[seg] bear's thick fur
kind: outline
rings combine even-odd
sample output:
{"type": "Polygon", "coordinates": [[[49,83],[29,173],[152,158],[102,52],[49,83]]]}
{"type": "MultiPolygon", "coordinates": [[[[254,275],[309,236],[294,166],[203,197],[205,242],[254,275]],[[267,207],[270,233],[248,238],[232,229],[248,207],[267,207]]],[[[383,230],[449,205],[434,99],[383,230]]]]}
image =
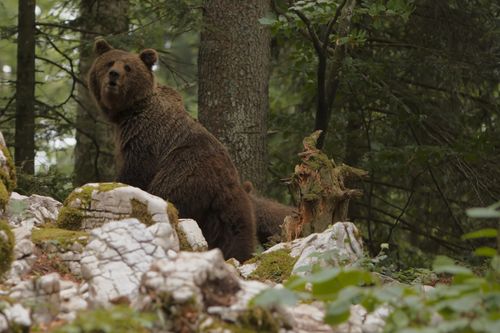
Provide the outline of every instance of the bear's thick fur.
{"type": "Polygon", "coordinates": [[[271,199],[258,195],[254,189],[253,184],[246,180],[243,184],[245,191],[249,194],[254,210],[256,225],[256,229],[258,241],[264,246],[277,242],[280,242],[282,233],[281,227],[286,216],[296,216],[298,213],[297,209],[293,207],[285,205],[271,199]]]}
{"type": "Polygon", "coordinates": [[[112,48],[104,39],[98,39],[93,47],[97,56],[89,72],[88,81],[90,90],[100,108],[116,129],[116,154],[118,165],[118,181],[138,187],[172,202],[177,208],[181,216],[195,219],[199,224],[210,248],[219,247],[227,259],[233,257],[240,261],[250,259],[255,245],[255,222],[251,203],[240,182],[238,173],[223,145],[200,124],[189,116],[184,108],[181,96],[174,89],[156,84],[152,68],[157,59],[156,51],[149,49],[142,51],[139,55],[112,48]]]}

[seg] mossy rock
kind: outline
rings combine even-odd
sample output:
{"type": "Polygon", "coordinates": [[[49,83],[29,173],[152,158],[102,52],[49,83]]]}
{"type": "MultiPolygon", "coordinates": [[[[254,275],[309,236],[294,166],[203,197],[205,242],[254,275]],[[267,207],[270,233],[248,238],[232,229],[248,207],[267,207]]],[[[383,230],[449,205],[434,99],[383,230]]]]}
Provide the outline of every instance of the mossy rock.
{"type": "MultiPolygon", "coordinates": [[[[93,192],[106,192],[118,188],[128,186],[121,183],[97,183],[90,185],[90,184],[79,187],[72,191],[69,196],[65,199],[64,204],[59,213],[56,224],[58,228],[70,230],[81,230],[83,221],[85,217],[84,209],[89,209],[92,199],[93,192]]],[[[136,213],[140,214],[141,210],[139,206],[136,213]]]]}
{"type": "Polygon", "coordinates": [[[1,153],[5,157],[6,161],[5,165],[0,165],[0,211],[4,211],[8,203],[11,193],[16,186],[16,179],[15,168],[13,160],[7,147],[3,146],[0,142],[0,147],[1,153]]]}
{"type": "Polygon", "coordinates": [[[0,278],[9,270],[12,262],[14,258],[14,252],[15,238],[9,226],[5,220],[0,220],[0,278]]]}
{"type": "Polygon", "coordinates": [[[273,251],[267,253],[263,253],[251,259],[244,264],[256,263],[257,267],[249,276],[250,279],[254,279],[262,281],[270,280],[276,283],[280,283],[287,279],[288,279],[297,260],[297,258],[291,257],[289,249],[283,249],[279,250],[273,251]]]}

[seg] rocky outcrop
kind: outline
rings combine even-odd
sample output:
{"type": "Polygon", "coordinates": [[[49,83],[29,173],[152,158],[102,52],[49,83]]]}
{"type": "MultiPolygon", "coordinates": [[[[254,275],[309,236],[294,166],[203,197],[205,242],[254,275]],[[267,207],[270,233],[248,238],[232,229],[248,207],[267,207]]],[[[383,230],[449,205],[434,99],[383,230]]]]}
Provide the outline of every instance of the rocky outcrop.
{"type": "MultiPolygon", "coordinates": [[[[90,240],[82,254],[81,265],[83,278],[89,283],[89,302],[96,306],[105,306],[118,299],[128,298],[129,302],[135,299],[142,274],[147,271],[153,262],[166,257],[165,251],[163,247],[155,244],[155,235],[136,219],[128,219],[120,221],[113,221],[93,230],[90,235],[90,240]]],[[[178,242],[166,245],[167,248],[178,250],[178,242]]]]}
{"type": "Polygon", "coordinates": [[[319,265],[320,267],[343,266],[348,266],[363,257],[363,250],[362,241],[358,231],[354,224],[347,222],[340,222],[335,224],[323,232],[312,234],[304,238],[300,238],[290,242],[280,243],[270,248],[254,259],[238,267],[241,274],[245,277],[261,278],[265,280],[267,276],[266,273],[271,269],[274,276],[276,276],[276,270],[279,268],[288,272],[273,282],[280,282],[284,279],[288,278],[290,274],[301,275],[307,274],[313,265],[319,265]]]}
{"type": "MultiPolygon", "coordinates": [[[[148,226],[158,223],[172,223],[169,218],[176,214],[171,207],[163,199],[159,198],[137,188],[118,183],[90,183],[76,189],[66,199],[58,217],[57,226],[64,229],[89,231],[95,228],[100,227],[107,222],[131,218],[135,218],[148,226]]],[[[169,237],[175,238],[176,236],[172,228],[169,237]]]]}
{"type": "Polygon", "coordinates": [[[6,216],[10,225],[14,227],[25,226],[30,228],[48,223],[55,223],[58,217],[59,211],[62,207],[62,203],[49,197],[36,195],[27,196],[21,195],[15,192],[12,192],[6,211],[6,216]]]}
{"type": "Polygon", "coordinates": [[[243,265],[234,260],[225,262],[219,249],[207,251],[207,244],[195,220],[178,219],[174,208],[162,199],[150,195],[136,188],[114,183],[99,184],[89,184],[77,189],[68,197],[63,207],[49,198],[33,196],[25,198],[14,193],[9,204],[9,229],[15,239],[12,268],[4,280],[0,295],[8,298],[10,303],[2,302],[0,310],[0,332],[11,332],[14,327],[47,326],[60,321],[73,322],[79,311],[93,309],[111,311],[119,306],[132,309],[134,313],[146,313],[153,309],[156,317],[148,327],[151,332],[231,332],[240,330],[274,332],[380,332],[383,326],[385,313],[380,309],[368,315],[361,306],[352,306],[349,323],[333,328],[323,322],[324,310],[321,303],[283,305],[266,309],[251,304],[252,298],[268,288],[284,288],[280,283],[294,274],[309,274],[305,268],[313,265],[328,266],[342,266],[351,264],[362,256],[362,244],[356,228],[352,223],[338,223],[322,233],[276,245],[243,265]],[[61,212],[53,225],[57,211],[61,212]]]}

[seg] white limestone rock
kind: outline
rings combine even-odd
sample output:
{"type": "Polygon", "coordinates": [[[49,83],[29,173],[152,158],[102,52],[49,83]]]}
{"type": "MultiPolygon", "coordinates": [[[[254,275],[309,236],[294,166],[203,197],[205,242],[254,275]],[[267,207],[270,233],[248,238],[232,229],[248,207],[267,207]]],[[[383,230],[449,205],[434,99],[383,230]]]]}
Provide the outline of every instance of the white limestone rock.
{"type": "Polygon", "coordinates": [[[0,332],[5,333],[14,332],[14,325],[17,329],[22,328],[27,328],[31,327],[32,323],[30,316],[30,310],[24,307],[18,303],[11,305],[5,302],[0,302],[0,308],[2,311],[3,315],[0,315],[0,332]]]}
{"type": "Polygon", "coordinates": [[[67,229],[88,231],[100,227],[109,221],[114,221],[132,218],[136,218],[146,225],[150,226],[156,223],[167,223],[169,227],[164,227],[162,230],[163,235],[172,248],[178,250],[178,241],[177,236],[170,223],[167,211],[169,209],[167,202],[138,188],[118,183],[90,183],[75,189],[68,197],[60,213],[58,220],[59,227],[67,229]]]}
{"type": "Polygon", "coordinates": [[[36,195],[35,194],[28,197],[14,192],[12,192],[6,211],[7,217],[9,222],[13,227],[26,226],[30,228],[41,225],[48,222],[52,223],[56,222],[60,210],[63,204],[52,198],[44,196],[36,195]]]}
{"type": "Polygon", "coordinates": [[[200,310],[212,306],[228,306],[236,302],[236,293],[241,290],[240,282],[233,267],[225,263],[222,254],[218,248],[207,252],[180,252],[168,251],[168,258],[157,261],[151,267],[143,276],[140,287],[140,294],[134,306],[139,309],[145,309],[155,304],[166,302],[173,306],[177,305],[190,304],[200,310]]]}
{"type": "Polygon", "coordinates": [[[78,311],[84,310],[88,308],[88,304],[84,297],[87,296],[83,293],[84,289],[76,283],[71,281],[61,280],[59,297],[60,295],[60,311],[57,317],[59,319],[67,321],[71,321],[75,319],[78,311]]]}
{"type": "Polygon", "coordinates": [[[9,297],[31,308],[33,312],[32,315],[33,320],[37,323],[48,323],[55,319],[60,310],[60,294],[61,286],[60,277],[56,272],[36,278],[20,282],[10,290],[9,297]]]}
{"type": "Polygon", "coordinates": [[[181,249],[186,250],[198,252],[207,251],[208,249],[208,245],[197,222],[191,219],[179,219],[178,228],[177,230],[183,234],[184,238],[188,244],[189,249],[181,249]]]}
{"type": "MultiPolygon", "coordinates": [[[[328,266],[345,266],[353,263],[363,257],[363,249],[361,237],[355,225],[349,222],[339,222],[321,233],[315,233],[303,238],[297,239],[291,242],[280,243],[266,250],[263,254],[285,249],[290,250],[290,257],[298,258],[292,270],[292,274],[303,275],[309,272],[303,268],[317,264],[323,267],[328,266]]],[[[237,268],[244,277],[248,277],[255,269],[259,265],[246,263],[237,268]]]]}
{"type": "MultiPolygon", "coordinates": [[[[90,240],[82,254],[81,265],[83,278],[88,282],[89,290],[89,302],[93,305],[108,306],[109,302],[119,298],[126,297],[132,302],[137,295],[141,277],[155,260],[167,258],[163,247],[155,244],[155,235],[136,219],[127,219],[119,221],[113,221],[93,230],[90,236],[90,240]]],[[[170,248],[174,247],[171,243],[170,248]]]]}

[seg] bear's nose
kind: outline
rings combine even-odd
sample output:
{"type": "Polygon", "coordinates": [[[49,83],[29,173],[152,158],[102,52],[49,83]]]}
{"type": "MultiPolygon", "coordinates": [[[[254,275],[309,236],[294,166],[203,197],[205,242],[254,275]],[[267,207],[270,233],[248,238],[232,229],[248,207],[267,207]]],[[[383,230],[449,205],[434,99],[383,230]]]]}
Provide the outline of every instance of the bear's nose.
{"type": "Polygon", "coordinates": [[[116,81],[119,77],[120,75],[118,71],[112,69],[112,70],[109,71],[109,77],[112,81],[116,81]]]}

